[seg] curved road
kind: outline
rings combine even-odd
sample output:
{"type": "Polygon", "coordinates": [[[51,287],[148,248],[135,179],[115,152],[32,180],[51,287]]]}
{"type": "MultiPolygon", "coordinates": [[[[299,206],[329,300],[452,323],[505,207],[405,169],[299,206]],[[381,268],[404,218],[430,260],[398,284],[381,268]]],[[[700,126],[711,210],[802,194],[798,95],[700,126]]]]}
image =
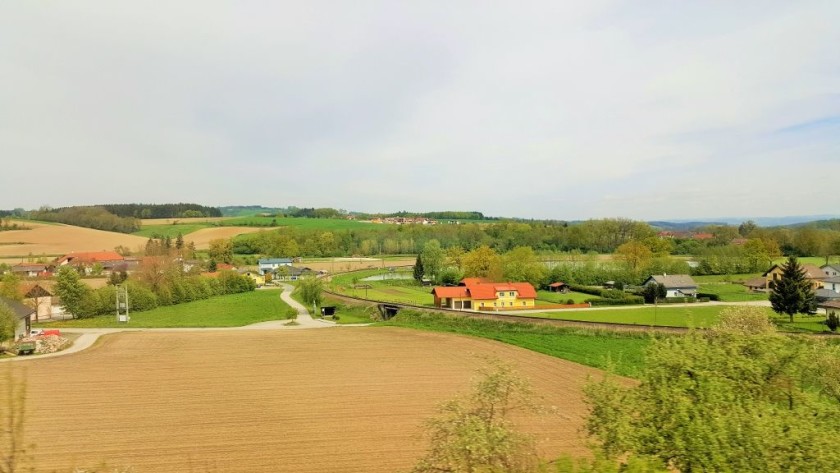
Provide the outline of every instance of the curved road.
{"type": "Polygon", "coordinates": [[[351,324],[339,325],[334,322],[320,319],[313,319],[308,310],[301,304],[290,297],[294,287],[287,284],[282,284],[281,299],[298,312],[296,324],[288,325],[290,320],[273,320],[239,327],[183,328],[115,328],[87,329],[77,328],[65,329],[65,333],[80,333],[79,337],[74,341],[72,346],[59,352],[28,357],[24,356],[0,359],[0,363],[4,362],[34,360],[66,355],[79,352],[92,346],[101,336],[114,333],[129,332],[177,332],[200,331],[226,331],[249,330],[291,330],[336,327],[365,326],[369,324],[351,324]]]}

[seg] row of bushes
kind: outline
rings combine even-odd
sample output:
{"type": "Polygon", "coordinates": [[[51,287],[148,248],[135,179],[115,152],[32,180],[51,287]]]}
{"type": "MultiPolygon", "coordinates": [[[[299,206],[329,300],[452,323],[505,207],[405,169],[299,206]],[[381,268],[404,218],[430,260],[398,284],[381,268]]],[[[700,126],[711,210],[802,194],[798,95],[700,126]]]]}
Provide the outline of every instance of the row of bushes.
{"type": "MultiPolygon", "coordinates": [[[[183,277],[159,287],[154,291],[145,283],[135,280],[127,280],[124,285],[127,289],[128,293],[130,311],[134,312],[149,310],[161,306],[174,305],[208,298],[219,295],[232,294],[253,291],[256,287],[253,279],[231,272],[223,272],[217,278],[200,276],[183,277]]],[[[110,285],[98,289],[85,292],[79,307],[79,312],[76,316],[82,318],[115,313],[116,288],[110,285]]]]}
{"type": "Polygon", "coordinates": [[[588,299],[584,302],[589,302],[594,306],[617,305],[635,305],[644,303],[644,298],[640,296],[625,293],[624,291],[616,289],[606,289],[590,286],[570,284],[570,288],[574,291],[594,295],[602,299],[588,299]]]}

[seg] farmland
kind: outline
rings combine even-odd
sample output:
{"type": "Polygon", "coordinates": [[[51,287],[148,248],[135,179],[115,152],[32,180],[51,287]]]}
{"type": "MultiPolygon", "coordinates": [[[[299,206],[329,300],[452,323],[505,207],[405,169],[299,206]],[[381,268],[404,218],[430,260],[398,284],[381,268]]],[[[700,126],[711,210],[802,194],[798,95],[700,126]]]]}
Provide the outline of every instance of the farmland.
{"type": "Polygon", "coordinates": [[[36,258],[40,256],[53,257],[72,252],[112,250],[118,246],[123,246],[133,251],[141,249],[146,244],[146,239],[140,236],[111,232],[60,224],[49,224],[26,221],[25,225],[32,228],[28,230],[16,230],[0,232],[0,257],[7,258],[24,258],[30,255],[36,258]]]}
{"type": "Polygon", "coordinates": [[[425,449],[419,437],[423,420],[433,415],[436,405],[466,390],[483,356],[491,355],[511,362],[533,385],[537,394],[559,409],[559,416],[529,415],[518,418],[522,429],[537,434],[539,451],[549,459],[562,453],[585,454],[580,428],[587,409],[581,398],[581,387],[588,376],[598,376],[596,370],[501,343],[469,337],[389,327],[377,328],[274,332],[192,332],[127,333],[105,337],[92,349],[72,356],[26,362],[29,382],[28,437],[41,445],[34,450],[35,469],[52,471],[107,463],[112,466],[133,466],[137,472],[229,471],[234,472],[390,472],[408,470],[425,449]],[[56,384],[55,373],[73,373],[56,384]],[[56,416],[56,400],[60,400],[61,416],[56,416]]]}

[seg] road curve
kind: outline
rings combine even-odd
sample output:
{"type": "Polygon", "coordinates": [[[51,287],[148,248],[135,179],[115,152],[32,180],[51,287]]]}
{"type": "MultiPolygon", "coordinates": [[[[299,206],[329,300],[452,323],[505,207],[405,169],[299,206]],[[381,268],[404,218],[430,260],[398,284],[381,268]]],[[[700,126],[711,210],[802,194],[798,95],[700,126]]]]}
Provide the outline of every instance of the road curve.
{"type": "Polygon", "coordinates": [[[238,327],[152,328],[134,328],[128,327],[122,328],[77,328],[63,329],[67,333],[76,333],[81,334],[70,347],[59,352],[32,356],[23,356],[0,359],[0,363],[17,361],[36,360],[59,356],[63,356],[82,351],[94,345],[101,336],[115,333],[130,332],[178,332],[201,331],[230,331],[253,330],[292,330],[339,327],[365,326],[370,324],[349,324],[339,325],[334,322],[320,319],[313,319],[306,307],[290,297],[294,287],[287,284],[281,284],[282,290],[280,298],[291,307],[297,310],[298,315],[294,324],[288,325],[291,320],[274,320],[238,327]]]}

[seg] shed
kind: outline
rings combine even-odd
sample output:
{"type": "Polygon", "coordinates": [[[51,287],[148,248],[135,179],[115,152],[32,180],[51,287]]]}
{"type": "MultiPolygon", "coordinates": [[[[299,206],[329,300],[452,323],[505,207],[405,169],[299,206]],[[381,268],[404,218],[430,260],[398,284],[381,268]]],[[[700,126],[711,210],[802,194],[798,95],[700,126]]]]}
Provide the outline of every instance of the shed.
{"type": "Polygon", "coordinates": [[[563,282],[555,282],[548,285],[549,289],[551,292],[555,292],[566,293],[570,292],[570,288],[569,285],[563,282]]]}
{"type": "Polygon", "coordinates": [[[0,297],[0,304],[6,305],[15,315],[18,320],[15,330],[14,338],[17,339],[28,336],[31,329],[31,316],[35,313],[35,309],[27,306],[20,302],[10,299],[4,297],[0,297]]]}

